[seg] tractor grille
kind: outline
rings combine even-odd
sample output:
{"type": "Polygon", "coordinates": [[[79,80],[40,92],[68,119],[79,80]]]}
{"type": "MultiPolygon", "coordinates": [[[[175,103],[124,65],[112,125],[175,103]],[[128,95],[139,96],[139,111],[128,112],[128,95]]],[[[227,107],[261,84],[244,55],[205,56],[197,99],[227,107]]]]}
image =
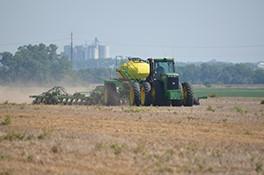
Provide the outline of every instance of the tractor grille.
{"type": "Polygon", "coordinates": [[[167,85],[167,89],[170,90],[178,89],[179,87],[179,77],[168,77],[167,85]]]}

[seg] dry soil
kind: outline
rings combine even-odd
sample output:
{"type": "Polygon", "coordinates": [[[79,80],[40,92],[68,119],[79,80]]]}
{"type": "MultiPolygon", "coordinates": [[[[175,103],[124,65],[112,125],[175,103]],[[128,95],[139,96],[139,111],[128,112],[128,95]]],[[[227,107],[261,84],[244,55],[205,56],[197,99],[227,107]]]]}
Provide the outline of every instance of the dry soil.
{"type": "Polygon", "coordinates": [[[0,105],[0,174],[105,174],[228,174],[264,174],[264,106],[260,104],[260,98],[211,98],[202,102],[200,106],[192,107],[135,107],[121,106],[115,107],[93,106],[57,106],[4,103],[0,105]]]}

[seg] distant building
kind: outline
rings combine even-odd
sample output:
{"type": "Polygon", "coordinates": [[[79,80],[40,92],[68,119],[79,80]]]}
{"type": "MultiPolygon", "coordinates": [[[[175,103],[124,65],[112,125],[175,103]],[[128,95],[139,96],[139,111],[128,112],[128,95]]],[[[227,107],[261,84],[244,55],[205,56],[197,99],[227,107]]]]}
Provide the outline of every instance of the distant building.
{"type": "MultiPolygon", "coordinates": [[[[79,45],[74,47],[73,50],[73,60],[76,61],[82,61],[90,59],[105,59],[110,58],[109,49],[109,47],[105,45],[100,44],[100,42],[96,37],[91,45],[79,45]]],[[[65,45],[67,46],[64,46],[64,56],[68,57],[69,59],[71,56],[71,48],[69,45],[65,45]]]]}
{"type": "Polygon", "coordinates": [[[77,47],[76,45],[73,52],[74,58],[74,59],[81,60],[85,60],[85,48],[83,46],[79,45],[77,47]]]}
{"type": "Polygon", "coordinates": [[[99,58],[109,58],[110,57],[109,54],[109,47],[104,45],[99,45],[99,58]]]}

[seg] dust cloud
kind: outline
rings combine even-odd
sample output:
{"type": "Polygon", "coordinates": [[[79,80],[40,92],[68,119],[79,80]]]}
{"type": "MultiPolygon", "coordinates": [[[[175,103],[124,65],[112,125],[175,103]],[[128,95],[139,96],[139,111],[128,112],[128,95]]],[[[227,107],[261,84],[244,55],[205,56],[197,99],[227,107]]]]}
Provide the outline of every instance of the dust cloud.
{"type": "MultiPolygon", "coordinates": [[[[25,103],[29,104],[32,103],[32,98],[31,98],[28,96],[34,95],[38,95],[50,89],[55,86],[41,86],[37,85],[31,86],[17,85],[7,86],[1,85],[0,88],[0,103],[6,103],[4,102],[13,103],[25,103]]],[[[96,85],[92,84],[93,85],[85,86],[73,86],[65,85],[63,86],[66,90],[68,93],[72,94],[76,92],[89,92],[93,89],[94,89],[96,85]]]]}

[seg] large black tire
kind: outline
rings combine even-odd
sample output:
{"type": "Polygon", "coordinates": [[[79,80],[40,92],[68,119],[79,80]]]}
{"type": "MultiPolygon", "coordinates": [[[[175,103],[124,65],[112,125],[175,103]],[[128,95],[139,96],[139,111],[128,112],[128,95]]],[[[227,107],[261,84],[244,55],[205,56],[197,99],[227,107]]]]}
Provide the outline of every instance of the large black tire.
{"type": "Polygon", "coordinates": [[[105,105],[109,106],[113,106],[120,105],[120,101],[118,93],[116,90],[116,88],[115,84],[107,83],[106,82],[104,89],[104,101],[105,105]]]}
{"type": "Polygon", "coordinates": [[[141,102],[140,93],[140,86],[138,82],[133,82],[132,84],[131,82],[129,93],[129,103],[131,106],[136,105],[136,106],[140,106],[141,102]]]}
{"type": "Polygon", "coordinates": [[[152,102],[151,91],[151,84],[148,82],[143,82],[141,85],[140,91],[141,99],[141,105],[144,106],[150,106],[152,102]]]}
{"type": "Polygon", "coordinates": [[[182,83],[183,93],[184,100],[183,101],[183,105],[185,106],[189,106],[189,107],[193,106],[194,102],[193,94],[191,85],[187,82],[183,82],[185,83],[182,83]]]}
{"type": "Polygon", "coordinates": [[[156,106],[162,106],[169,105],[167,99],[166,101],[164,89],[161,83],[162,82],[156,81],[154,81],[153,84],[151,92],[153,105],[156,106]]]}

